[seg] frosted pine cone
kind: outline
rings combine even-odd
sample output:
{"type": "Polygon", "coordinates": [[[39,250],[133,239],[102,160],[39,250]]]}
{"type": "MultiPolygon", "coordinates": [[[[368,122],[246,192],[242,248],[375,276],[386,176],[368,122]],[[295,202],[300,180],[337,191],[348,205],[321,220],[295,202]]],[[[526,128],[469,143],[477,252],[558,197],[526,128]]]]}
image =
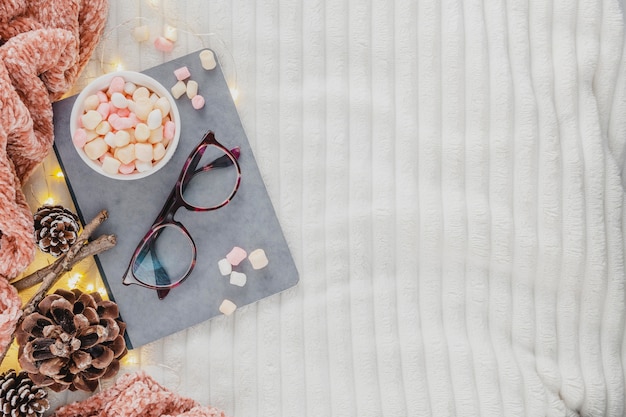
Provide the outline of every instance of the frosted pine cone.
{"type": "Polygon", "coordinates": [[[72,291],[58,289],[55,293],[47,296],[40,302],[35,312],[26,316],[17,332],[17,339],[19,346],[18,358],[21,366],[36,384],[58,392],[68,389],[73,390],[94,391],[100,378],[106,379],[115,375],[120,367],[119,360],[127,351],[124,339],[125,323],[120,320],[118,307],[114,302],[102,299],[98,292],[88,294],[76,289],[72,291]]]}
{"type": "Polygon", "coordinates": [[[35,385],[26,372],[18,372],[11,370],[0,376],[0,417],[41,417],[49,407],[49,403],[47,397],[47,392],[42,388],[35,385]]]}
{"type": "Polygon", "coordinates": [[[34,219],[35,239],[40,249],[44,252],[49,253],[54,256],[59,256],[68,251],[72,244],[76,242],[80,228],[77,216],[67,209],[59,205],[46,205],[39,208],[34,215],[34,219]]]}

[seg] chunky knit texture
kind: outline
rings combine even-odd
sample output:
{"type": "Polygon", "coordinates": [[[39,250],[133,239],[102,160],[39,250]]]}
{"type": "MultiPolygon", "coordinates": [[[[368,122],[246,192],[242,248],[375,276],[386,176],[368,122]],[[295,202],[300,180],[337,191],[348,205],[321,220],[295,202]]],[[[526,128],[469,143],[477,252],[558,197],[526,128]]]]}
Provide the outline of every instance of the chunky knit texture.
{"type": "Polygon", "coordinates": [[[162,386],[144,372],[124,375],[111,387],[85,400],[60,407],[52,417],[86,417],[90,416],[109,417],[158,417],[162,416],[199,417],[225,417],[224,412],[214,407],[202,406],[193,399],[180,396],[162,386]]]}
{"type": "Polygon", "coordinates": [[[24,270],[33,259],[35,251],[32,214],[20,186],[49,152],[53,144],[52,102],[59,99],[74,83],[87,62],[98,42],[106,21],[108,5],[107,0],[58,0],[53,2],[42,0],[0,0],[0,279],[12,279],[24,270]]]}

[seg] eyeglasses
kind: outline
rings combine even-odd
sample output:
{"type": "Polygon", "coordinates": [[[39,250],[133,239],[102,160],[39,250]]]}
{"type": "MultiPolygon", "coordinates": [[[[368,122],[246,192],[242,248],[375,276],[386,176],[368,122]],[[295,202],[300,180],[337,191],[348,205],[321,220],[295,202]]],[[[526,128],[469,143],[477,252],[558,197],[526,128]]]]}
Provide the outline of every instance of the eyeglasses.
{"type": "Polygon", "coordinates": [[[217,141],[212,131],[208,131],[200,142],[190,154],[185,163],[175,185],[156,219],[135,250],[122,281],[124,285],[136,284],[146,288],[157,290],[159,299],[163,299],[171,289],[179,285],[191,274],[196,262],[197,248],[190,234],[183,224],[173,219],[179,208],[184,207],[188,210],[199,212],[216,210],[228,204],[237,192],[241,179],[241,171],[238,161],[240,151],[239,147],[229,150],[217,141]]]}

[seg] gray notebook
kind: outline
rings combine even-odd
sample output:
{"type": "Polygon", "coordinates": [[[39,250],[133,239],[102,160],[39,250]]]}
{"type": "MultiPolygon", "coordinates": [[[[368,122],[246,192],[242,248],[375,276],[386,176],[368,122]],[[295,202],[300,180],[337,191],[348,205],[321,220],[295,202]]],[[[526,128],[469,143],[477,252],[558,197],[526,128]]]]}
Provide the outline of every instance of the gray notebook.
{"type": "Polygon", "coordinates": [[[82,222],[90,221],[102,208],[108,210],[109,218],[98,229],[97,234],[113,234],[117,236],[117,246],[95,257],[110,297],[119,307],[121,316],[127,325],[127,343],[133,349],[221,314],[218,308],[224,299],[229,299],[240,307],[280,292],[296,284],[299,279],[297,271],[220,67],[207,71],[201,67],[198,51],[145,71],[169,89],[176,81],[173,71],[186,65],[200,86],[199,91],[206,99],[206,106],[200,110],[193,109],[190,100],[184,96],[177,100],[182,121],[180,142],[173,157],[164,168],[146,178],[130,181],[110,179],[94,172],[81,160],[72,143],[69,131],[69,119],[75,96],[54,103],[55,150],[82,222]],[[190,231],[198,250],[197,263],[191,275],[179,286],[171,290],[165,299],[159,300],[155,291],[135,285],[123,286],[122,276],[138,243],[148,230],[162,207],[176,181],[186,158],[208,129],[214,132],[217,139],[228,148],[240,146],[241,185],[234,199],[223,208],[208,212],[194,212],[181,208],[174,217],[190,231]],[[230,284],[229,279],[220,273],[218,263],[236,245],[249,252],[260,247],[266,252],[269,263],[265,268],[255,270],[246,260],[235,269],[248,275],[247,283],[242,287],[230,284]]]}

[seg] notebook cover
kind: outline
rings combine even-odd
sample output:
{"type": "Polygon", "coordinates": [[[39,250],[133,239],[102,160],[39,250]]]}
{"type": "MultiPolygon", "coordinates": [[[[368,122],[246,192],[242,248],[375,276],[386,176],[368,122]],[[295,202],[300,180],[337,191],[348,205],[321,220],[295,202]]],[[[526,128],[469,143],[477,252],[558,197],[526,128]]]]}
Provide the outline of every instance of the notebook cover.
{"type": "Polygon", "coordinates": [[[220,315],[219,306],[225,298],[240,307],[285,290],[298,282],[299,276],[243,128],[220,66],[208,71],[201,68],[198,51],[144,71],[168,88],[175,84],[174,70],[187,65],[207,103],[203,109],[195,110],[185,95],[177,100],[182,121],[180,142],[171,160],[161,170],[143,179],[128,181],[110,179],[91,170],[79,157],[70,139],[69,118],[76,95],[54,103],[55,150],[81,221],[85,224],[103,209],[108,210],[109,218],[97,230],[97,234],[114,234],[117,238],[117,246],[95,257],[110,298],[118,304],[121,317],[127,324],[127,342],[132,349],[220,315]],[[197,264],[191,275],[179,286],[171,290],[165,299],[159,300],[155,291],[135,285],[123,286],[122,276],[138,243],[148,230],[174,185],[186,158],[208,129],[214,131],[217,139],[228,148],[241,146],[240,164],[242,173],[241,186],[232,201],[221,209],[209,212],[193,212],[181,208],[174,217],[187,227],[198,248],[197,264]],[[255,271],[246,259],[235,269],[247,275],[247,284],[242,287],[231,285],[228,278],[220,274],[217,264],[236,245],[249,252],[260,247],[265,250],[270,263],[264,268],[255,271]]]}

